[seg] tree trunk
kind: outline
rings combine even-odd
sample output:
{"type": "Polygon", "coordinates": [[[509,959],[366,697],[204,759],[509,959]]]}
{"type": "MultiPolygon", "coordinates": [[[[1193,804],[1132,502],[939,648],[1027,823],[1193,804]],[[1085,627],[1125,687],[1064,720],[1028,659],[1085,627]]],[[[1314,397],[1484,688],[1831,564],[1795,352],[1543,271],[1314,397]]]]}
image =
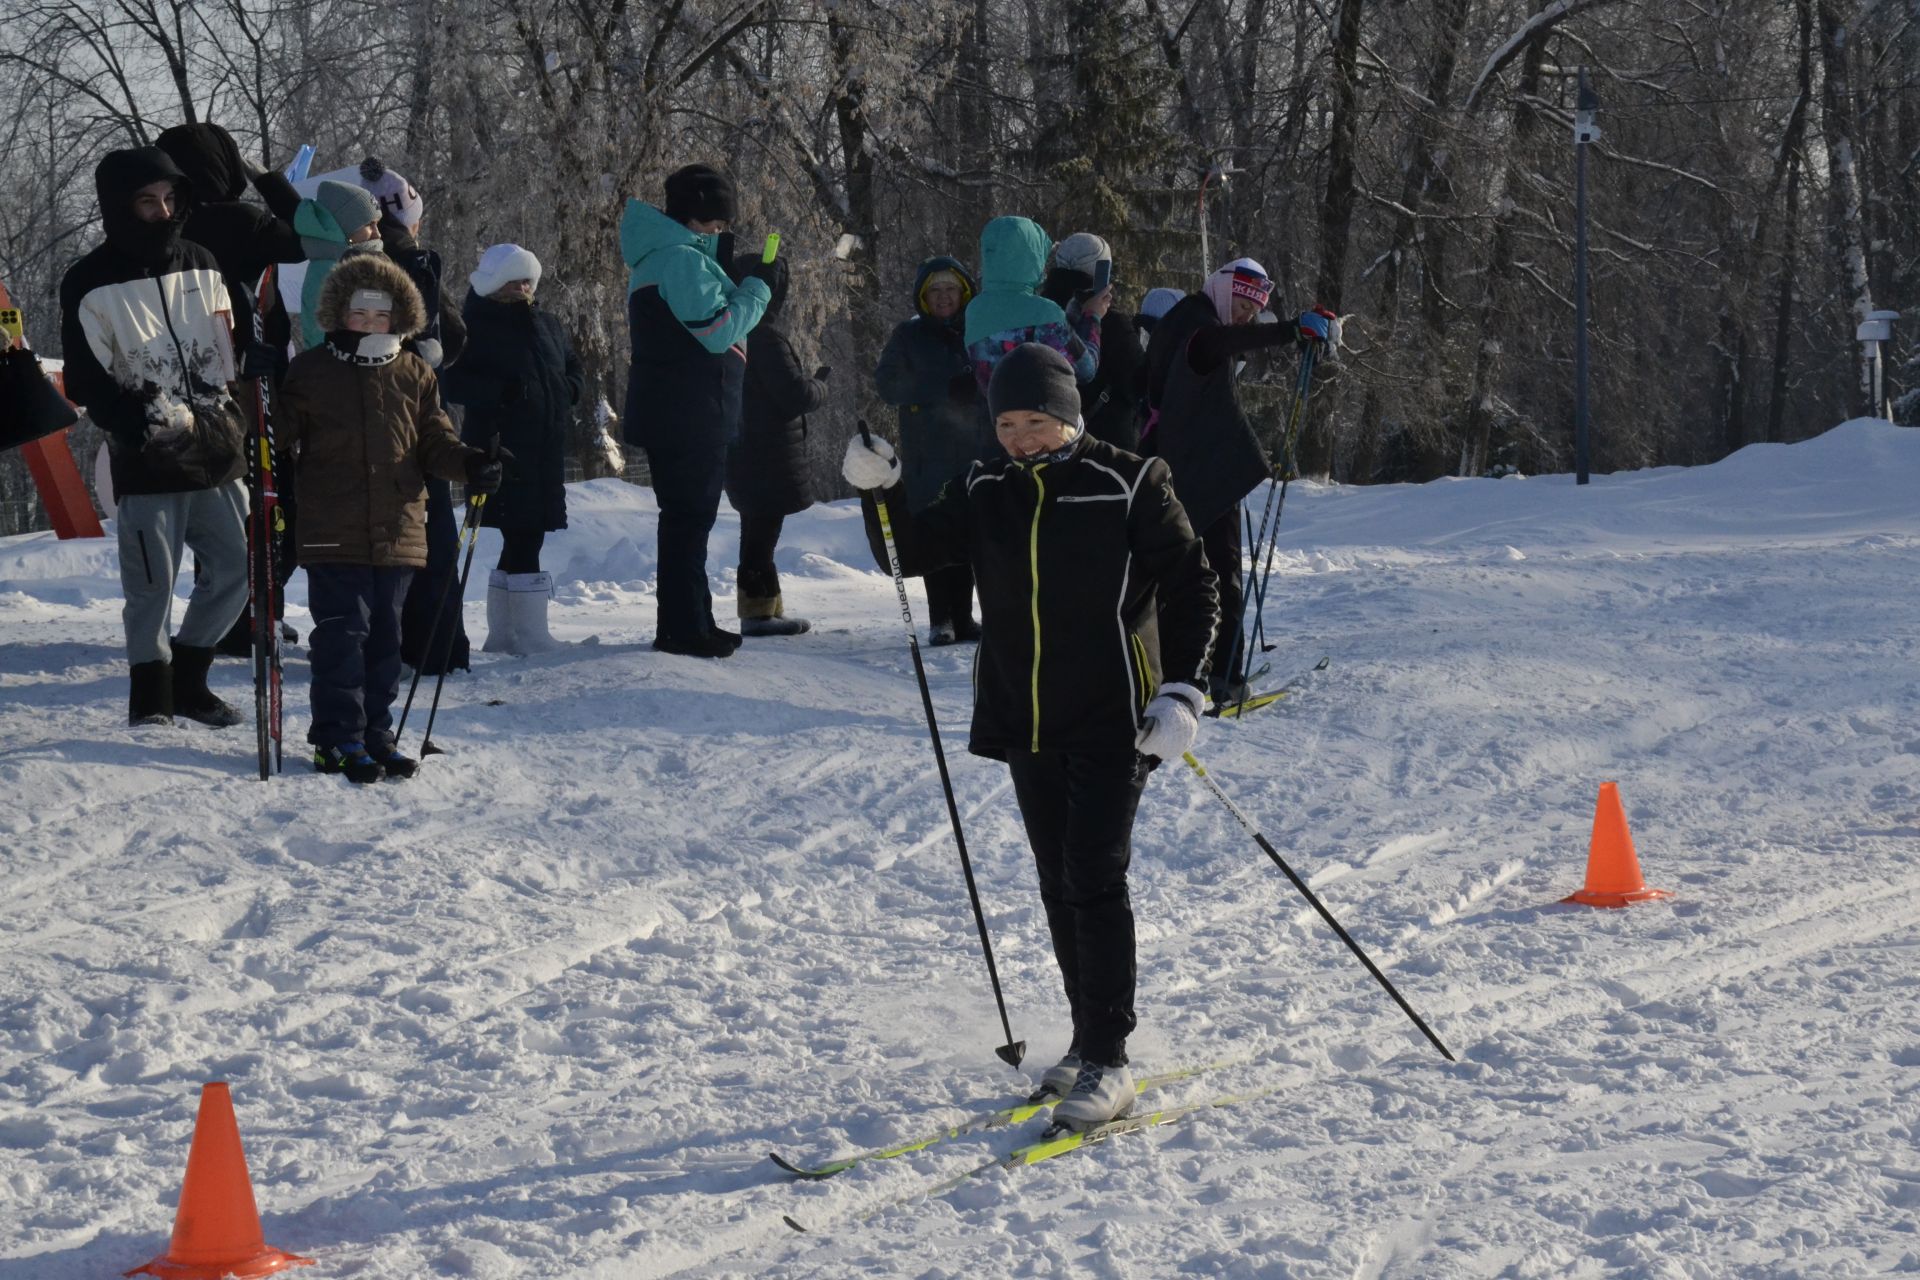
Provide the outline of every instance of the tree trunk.
{"type": "MultiPolygon", "coordinates": [[[[1780,441],[1789,381],[1789,365],[1795,285],[1800,246],[1799,221],[1800,186],[1806,127],[1812,99],[1813,0],[1794,0],[1799,38],[1798,97],[1783,138],[1776,174],[1784,172],[1784,212],[1780,238],[1781,248],[1767,420],[1759,438],[1761,442],[1780,441]]],[[[1771,193],[1756,223],[1755,249],[1764,250],[1771,193]]]]}
{"type": "MultiPolygon", "coordinates": [[[[1863,322],[1874,308],[1859,165],[1858,136],[1854,114],[1848,51],[1849,21],[1853,15],[1851,0],[1816,0],[1823,74],[1822,119],[1829,180],[1829,233],[1841,284],[1856,324],[1863,322]]],[[[1871,364],[1862,345],[1854,409],[1863,416],[1875,413],[1871,393],[1871,364]]]]}
{"type": "MultiPolygon", "coordinates": [[[[1537,113],[1529,103],[1538,97],[1544,54],[1544,41],[1535,37],[1525,52],[1507,149],[1497,167],[1489,207],[1508,209],[1496,217],[1489,247],[1484,287],[1476,315],[1475,330],[1479,336],[1460,449],[1460,474],[1472,476],[1484,473],[1490,450],[1495,380],[1511,318],[1507,295],[1513,275],[1515,215],[1511,211],[1513,172],[1521,162],[1515,156],[1529,145],[1538,129],[1537,113]]],[[[1547,0],[1530,0],[1535,17],[1543,11],[1547,0]]]]}
{"type": "MultiPolygon", "coordinates": [[[[1357,188],[1356,167],[1358,96],[1357,68],[1365,0],[1343,0],[1332,53],[1331,87],[1333,103],[1328,148],[1328,171],[1321,211],[1319,259],[1313,302],[1336,311],[1341,310],[1347,261],[1352,234],[1353,208],[1357,188]]],[[[1324,478],[1331,476],[1338,444],[1327,397],[1320,397],[1321,411],[1310,416],[1301,433],[1298,462],[1303,475],[1324,478]]],[[[1324,372],[1335,373],[1330,364],[1324,372]]]]}

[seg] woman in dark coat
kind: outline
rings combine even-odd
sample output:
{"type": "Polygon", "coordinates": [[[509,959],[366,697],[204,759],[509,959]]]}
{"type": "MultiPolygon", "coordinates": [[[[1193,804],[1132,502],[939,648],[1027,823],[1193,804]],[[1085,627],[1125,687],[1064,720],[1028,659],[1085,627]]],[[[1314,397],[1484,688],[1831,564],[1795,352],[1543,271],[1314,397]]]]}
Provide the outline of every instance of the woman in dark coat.
{"type": "Polygon", "coordinates": [[[774,554],[785,516],[803,511],[813,503],[807,458],[808,414],[819,409],[825,397],[826,366],[806,375],[783,326],[781,313],[790,281],[785,261],[775,260],[767,278],[772,295],[760,322],[748,336],[741,436],[729,448],[725,492],[741,518],[740,553],[737,574],[737,609],[743,636],[797,635],[811,628],[807,619],[786,617],[774,554]]]}
{"type": "Polygon", "coordinates": [[[551,595],[551,575],[540,570],[540,554],[546,533],[566,528],[564,467],[573,409],[584,389],[584,376],[559,321],[538,309],[533,300],[542,269],[535,255],[518,245],[504,244],[489,248],[470,277],[471,287],[463,308],[468,343],[462,361],[445,372],[441,383],[447,399],[464,406],[463,439],[478,447],[489,447],[496,438],[512,459],[500,489],[482,509],[482,524],[500,529],[504,546],[488,587],[488,635],[482,650],[518,654],[545,653],[559,646],[548,631],[547,608],[551,595]]]}
{"type": "MultiPolygon", "coordinates": [[[[998,452],[964,341],[964,309],[978,290],[974,280],[958,260],[941,255],[924,261],[917,271],[913,292],[916,314],[895,327],[875,370],[875,383],[881,398],[900,409],[900,437],[907,501],[915,513],[931,505],[949,480],[965,472],[974,461],[989,458],[998,452]]],[[[971,567],[963,562],[927,574],[926,584],[930,621],[930,646],[980,638],[973,616],[974,581],[971,567]]]]}

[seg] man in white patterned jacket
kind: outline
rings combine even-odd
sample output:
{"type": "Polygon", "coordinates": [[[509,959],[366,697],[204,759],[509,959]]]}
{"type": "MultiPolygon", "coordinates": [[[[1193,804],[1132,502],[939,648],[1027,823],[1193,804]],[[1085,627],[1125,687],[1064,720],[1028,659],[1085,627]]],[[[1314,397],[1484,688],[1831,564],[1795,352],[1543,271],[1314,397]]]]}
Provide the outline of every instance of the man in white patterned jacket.
{"type": "Polygon", "coordinates": [[[229,295],[213,253],[180,237],[193,193],[174,161],[155,147],[110,152],[95,170],[105,241],[70,268],[60,286],[66,391],[107,434],[117,506],[117,531],[130,676],[129,723],[170,724],[175,714],[218,727],[239,723],[241,715],[207,688],[213,648],[243,610],[248,596],[245,467],[246,426],[228,386],[236,376],[229,295]],[[195,552],[199,573],[177,637],[170,636],[173,585],[185,547],[195,552]]]}

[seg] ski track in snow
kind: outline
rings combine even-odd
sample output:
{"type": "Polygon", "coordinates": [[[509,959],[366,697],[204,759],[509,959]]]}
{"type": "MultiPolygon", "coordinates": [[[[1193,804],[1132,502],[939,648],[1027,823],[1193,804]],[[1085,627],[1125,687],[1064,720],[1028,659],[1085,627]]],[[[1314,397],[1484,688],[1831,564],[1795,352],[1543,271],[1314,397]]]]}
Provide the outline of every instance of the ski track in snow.
{"type": "MultiPolygon", "coordinates": [[[[128,731],[112,544],[0,539],[0,1280],[110,1274],[164,1247],[202,1080],[231,1079],[269,1242],[314,1256],[331,1276],[687,1276],[1822,1277],[1920,1272],[1920,715],[1920,434],[1855,422],[1802,445],[1753,447],[1714,467],[1605,476],[1578,493],[1566,477],[1361,489],[1301,485],[1288,505],[1267,617],[1275,684],[1330,653],[1297,696],[1239,722],[1206,721],[1198,755],[1461,1059],[1444,1063],[1214,800],[1178,767],[1150,783],[1134,846],[1141,980],[1137,1070],[1243,1058],[1251,1063],[1168,1087],[1156,1106],[1282,1084],[1285,1091],[861,1218],[1015,1144],[1013,1132],[982,1134],[815,1183],[789,1184],[764,1152],[822,1157],[900,1140],[1026,1089],[990,1052],[1001,1042],[892,595],[846,502],[792,518],[780,556],[789,601],[817,630],[712,664],[651,653],[651,495],[609,480],[573,488],[571,529],[549,539],[557,634],[587,642],[538,660],[485,656],[446,685],[433,758],[413,782],[355,790],[302,764],[306,666],[289,655],[288,774],[261,785],[248,733],[128,731]],[[1596,784],[1619,780],[1647,878],[1678,897],[1616,913],[1559,904],[1580,883],[1596,784]]],[[[1037,1072],[1065,1046],[1064,1010],[1005,769],[964,754],[970,648],[925,654],[1011,1015],[1037,1072]]],[[[220,663],[218,688],[247,700],[245,664],[220,663]]],[[[734,526],[723,516],[712,563],[729,560],[734,526]]]]}

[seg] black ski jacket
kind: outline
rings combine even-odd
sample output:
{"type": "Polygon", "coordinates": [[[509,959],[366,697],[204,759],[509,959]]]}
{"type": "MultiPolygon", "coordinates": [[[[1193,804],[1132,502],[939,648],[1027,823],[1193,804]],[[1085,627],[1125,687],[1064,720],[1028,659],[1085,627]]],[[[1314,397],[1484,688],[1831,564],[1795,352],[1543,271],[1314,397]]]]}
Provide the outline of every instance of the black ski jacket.
{"type": "MultiPolygon", "coordinates": [[[[250,182],[238,145],[222,127],[211,124],[190,124],[171,127],[158,136],[155,144],[172,158],[193,187],[193,205],[184,225],[183,237],[212,251],[226,282],[232,304],[236,343],[241,346],[252,340],[257,286],[263,273],[270,264],[304,262],[307,256],[291,221],[301,197],[282,174],[266,170],[250,180],[266,204],[264,208],[243,199],[250,182]]],[[[283,352],[290,335],[290,321],[283,307],[275,305],[265,318],[266,342],[283,352]]]]}
{"type": "MultiPolygon", "coordinates": [[[[971,564],[978,584],[983,634],[974,669],[975,704],[968,749],[997,760],[1014,751],[1112,752],[1132,750],[1142,710],[1163,681],[1204,688],[1218,612],[1216,578],[1173,490],[1165,463],[1125,453],[1082,433],[1064,461],[1025,463],[1006,457],[976,464],[920,513],[909,515],[903,485],[884,494],[904,574],[914,576],[959,563],[971,564]]],[[[889,565],[873,493],[862,496],[871,546],[881,568],[889,565]]]]}
{"type": "Polygon", "coordinates": [[[748,336],[741,437],[729,447],[725,489],[729,500],[738,512],[784,517],[807,509],[813,502],[808,454],[809,415],[822,407],[827,385],[804,369],[781,321],[789,280],[785,262],[777,260],[772,269],[771,299],[762,318],[748,336]]]}

